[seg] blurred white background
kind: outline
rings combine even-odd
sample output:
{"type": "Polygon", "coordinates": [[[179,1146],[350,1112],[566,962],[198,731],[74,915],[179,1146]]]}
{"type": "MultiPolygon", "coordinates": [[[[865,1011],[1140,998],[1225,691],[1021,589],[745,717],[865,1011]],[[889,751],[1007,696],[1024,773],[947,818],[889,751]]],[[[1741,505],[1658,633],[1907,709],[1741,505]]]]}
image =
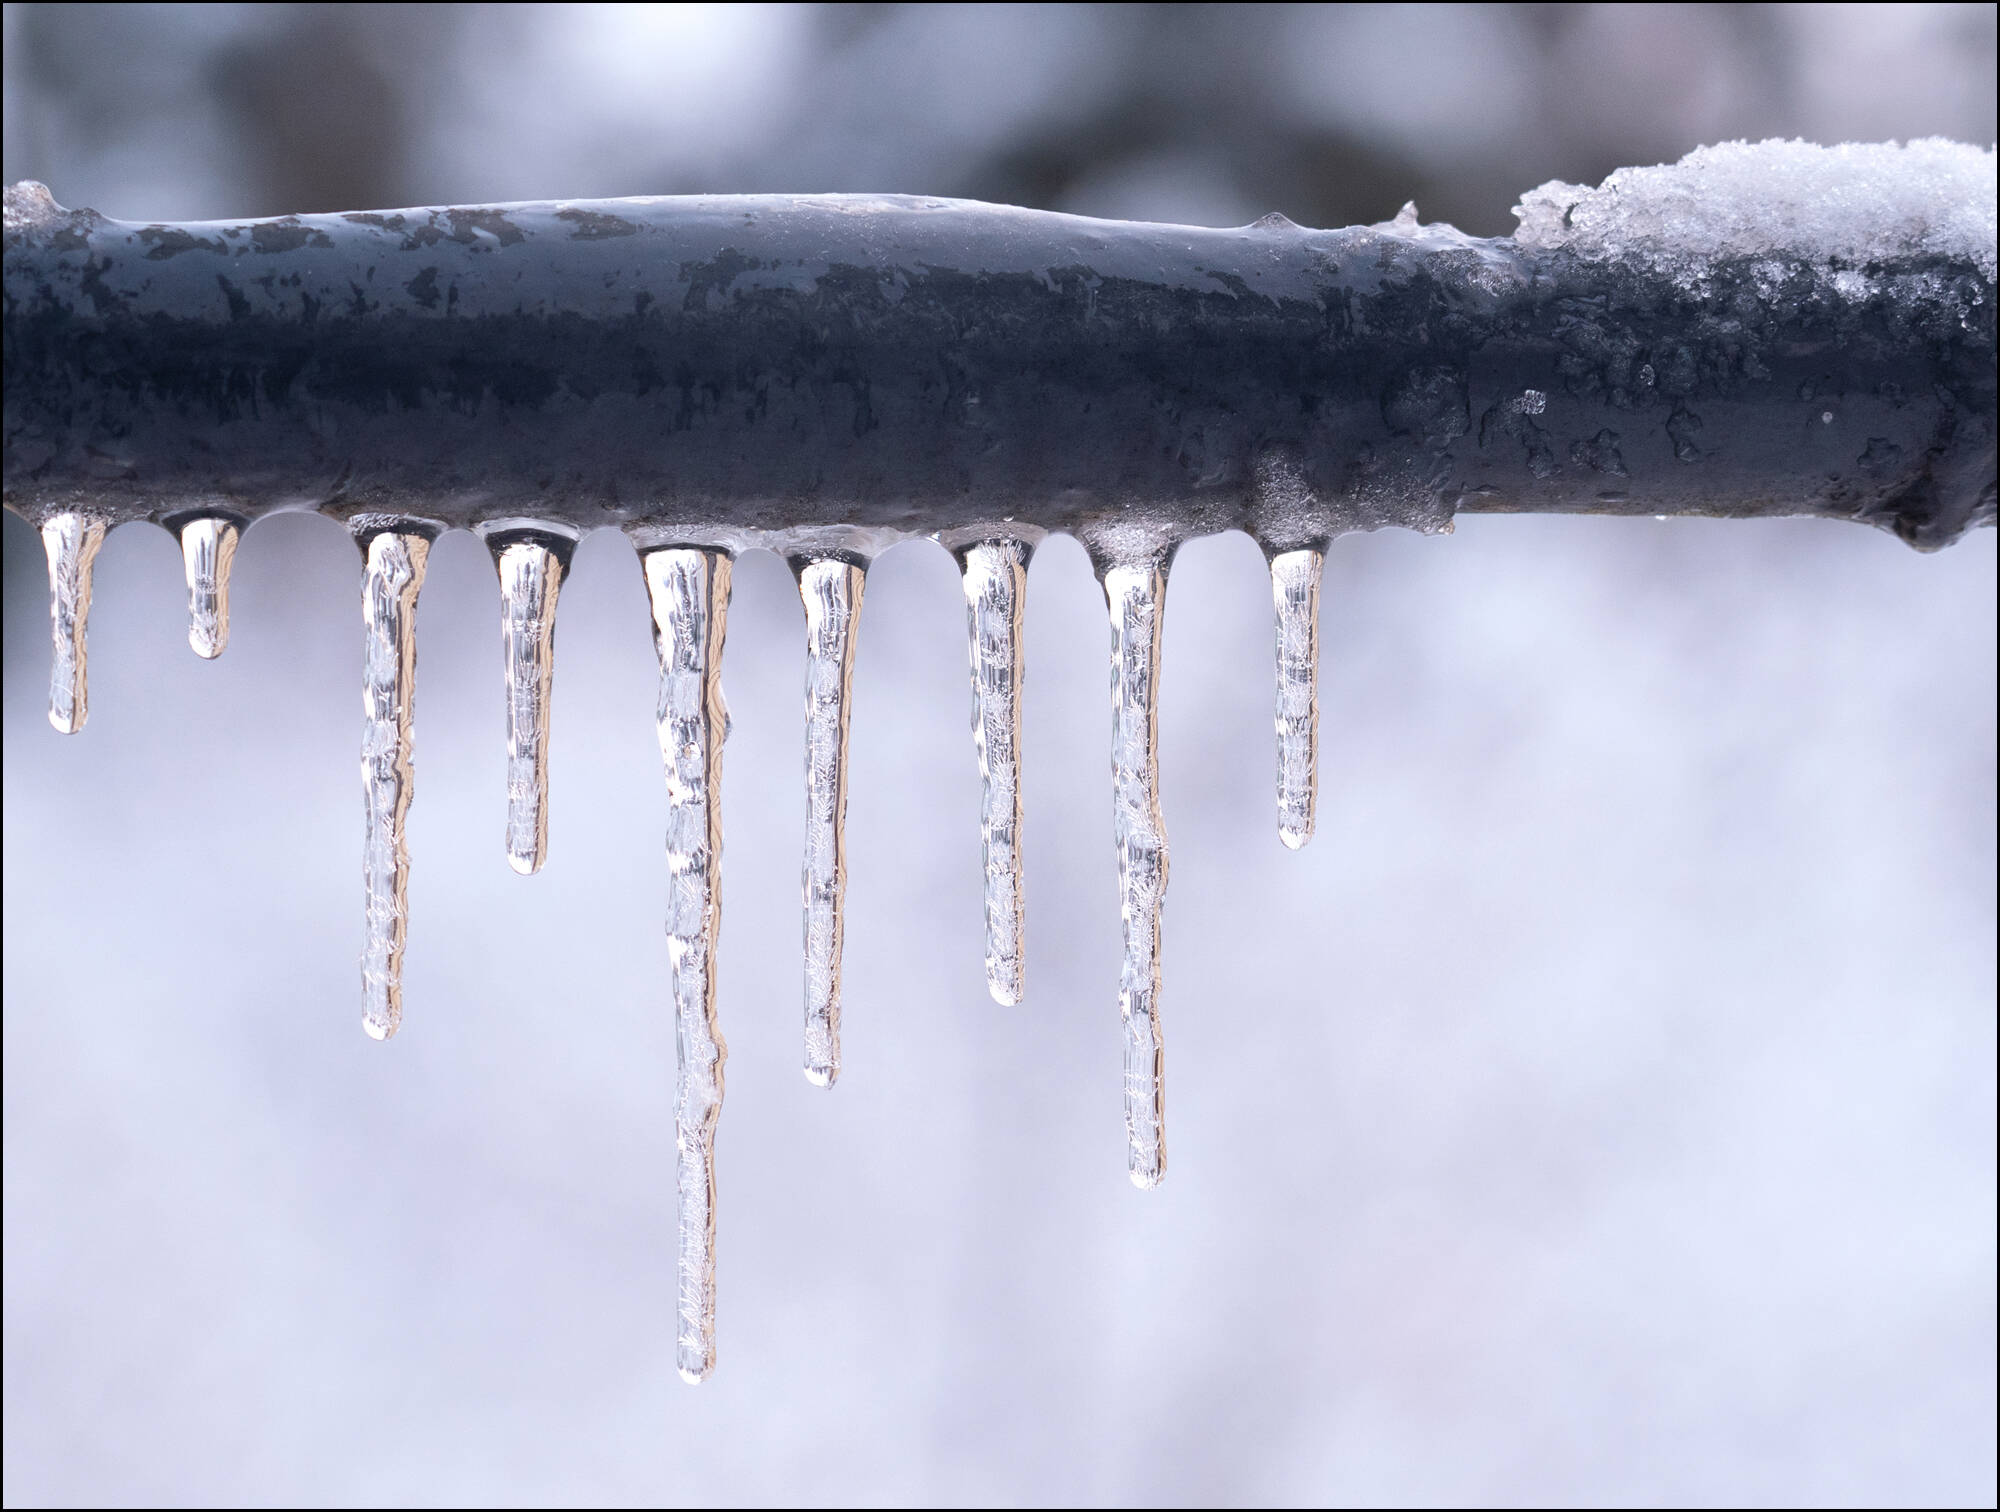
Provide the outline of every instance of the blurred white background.
{"type": "MultiPolygon", "coordinates": [[[[332,522],[289,515],[258,524],[237,559],[233,644],[215,665],[188,653],[179,554],[160,530],[116,531],[98,564],[88,729],[51,733],[40,543],[5,518],[5,1500],[9,1503],[1457,1503],[1991,1505],[1995,1494],[1995,533],[1922,558],[1887,536],[1837,524],[1467,518],[1453,538],[1349,537],[1329,557],[1320,835],[1296,856],[1274,834],[1268,588],[1257,551],[1234,535],[1186,547],[1170,588],[1163,701],[1170,1180],[1143,1195],[1123,1175],[1102,600],[1074,543],[1051,541],[1030,573],[1026,718],[1029,998],[1003,1011],[985,997],[962,599],[942,550],[898,547],[870,572],[855,693],[844,1079],[821,1094],[798,1074],[801,612],[779,561],[740,562],[729,644],[721,1010],[732,1053],[720,1145],[721,1369],[693,1391],[672,1370],[672,1150],[660,789],[643,584],[622,539],[584,542],[560,613],[550,867],[526,882],[505,866],[497,584],[470,536],[440,542],[422,602],[408,1022],[387,1048],[359,1032],[358,557],[332,522]]],[[[1313,225],[1382,219],[1402,204],[1495,235],[1520,190],[1739,136],[1994,138],[1991,6],[949,7],[7,6],[4,175],[128,219],[671,191],[863,189],[962,194],[1110,215],[1237,224],[1274,209],[1313,225]]]]}

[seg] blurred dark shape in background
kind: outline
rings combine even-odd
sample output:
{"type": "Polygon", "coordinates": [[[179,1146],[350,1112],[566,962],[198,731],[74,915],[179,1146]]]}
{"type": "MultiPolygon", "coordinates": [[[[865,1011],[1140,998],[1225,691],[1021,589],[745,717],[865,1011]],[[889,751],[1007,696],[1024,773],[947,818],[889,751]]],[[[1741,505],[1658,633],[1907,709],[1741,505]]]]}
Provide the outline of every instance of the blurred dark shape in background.
{"type": "Polygon", "coordinates": [[[1551,177],[1595,183],[1615,167],[1674,159],[1698,143],[1784,133],[1836,141],[1936,133],[1982,143],[1994,139],[1995,10],[1986,5],[901,6],[10,5],[7,9],[5,177],[43,177],[62,200],[123,218],[201,218],[443,203],[683,192],[890,191],[969,197],[1113,217],[1237,225],[1273,210],[1315,227],[1384,220],[1407,201],[1474,234],[1504,234],[1515,195],[1551,177]]]}

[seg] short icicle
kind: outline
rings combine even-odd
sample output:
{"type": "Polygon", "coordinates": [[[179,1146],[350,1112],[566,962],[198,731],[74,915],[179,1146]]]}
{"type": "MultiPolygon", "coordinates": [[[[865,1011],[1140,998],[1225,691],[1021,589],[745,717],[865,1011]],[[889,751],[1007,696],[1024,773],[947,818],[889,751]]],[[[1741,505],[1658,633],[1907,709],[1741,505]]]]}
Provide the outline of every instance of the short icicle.
{"type": "Polygon", "coordinates": [[[554,630],[559,591],[564,574],[563,558],[547,543],[533,539],[513,539],[494,552],[501,587],[503,659],[505,683],[507,758],[506,850],[510,866],[521,875],[532,875],[543,866],[547,852],[548,755],[554,630]]]}
{"type": "Polygon", "coordinates": [[[384,530],[363,540],[364,720],[361,766],[364,790],[365,939],[362,960],[365,1031],[378,1041],[396,1034],[402,1015],[402,969],[407,931],[409,861],[405,825],[413,789],[413,717],[416,661],[415,612],[430,549],[429,536],[412,531],[384,530]]]}
{"type": "Polygon", "coordinates": [[[1020,696],[1024,671],[1022,619],[1029,546],[1021,540],[1005,539],[972,545],[963,555],[962,578],[967,607],[973,707],[972,726],[982,781],[981,826],[984,876],[985,966],[990,995],[1003,1006],[1019,1003],[1023,993],[1023,875],[1019,848],[1022,817],[1019,763],[1021,721],[1020,696]]]}
{"type": "Polygon", "coordinates": [[[668,788],[668,950],[677,1044],[676,1118],[679,1215],[677,1365],[684,1380],[699,1384],[715,1364],[715,1180],[713,1144],[723,1096],[726,1047],[716,1017],[714,962],[719,925],[720,773],[725,720],[720,681],[732,563],[724,552],[686,548],[653,549],[642,556],[660,665],[656,721],[668,788]]]}
{"type": "Polygon", "coordinates": [[[189,643],[196,654],[208,660],[221,656],[229,637],[229,576],[239,541],[239,526],[226,518],[210,516],[195,519],[182,526],[179,535],[189,596],[189,643]]]}
{"type": "Polygon", "coordinates": [[[41,528],[50,584],[53,651],[50,688],[49,721],[58,732],[72,734],[82,729],[87,717],[87,668],[86,638],[94,562],[107,530],[103,520],[75,512],[62,512],[49,517],[41,528]]]}
{"type": "Polygon", "coordinates": [[[844,829],[852,674],[864,582],[864,568],[845,559],[806,560],[797,570],[806,619],[806,832],[802,878],[805,1007],[804,1074],[815,1086],[832,1087],[840,1072],[840,1002],[844,891],[846,876],[844,829]]]}
{"type": "Polygon", "coordinates": [[[1163,1122],[1163,1038],[1159,1012],[1161,907],[1168,878],[1168,846],[1159,804],[1157,757],[1157,697],[1166,573],[1163,561],[1112,566],[1102,573],[1113,635],[1112,661],[1114,822],[1123,933],[1120,1006],[1124,1035],[1124,1088],[1129,1170],[1135,1186],[1151,1189],[1164,1178],[1166,1161],[1163,1122]]]}
{"type": "Polygon", "coordinates": [[[1277,794],[1280,839],[1288,848],[1299,849],[1312,838],[1316,823],[1318,706],[1317,693],[1319,600],[1325,554],[1318,550],[1306,549],[1278,553],[1270,559],[1276,634],[1276,680],[1277,794]]]}

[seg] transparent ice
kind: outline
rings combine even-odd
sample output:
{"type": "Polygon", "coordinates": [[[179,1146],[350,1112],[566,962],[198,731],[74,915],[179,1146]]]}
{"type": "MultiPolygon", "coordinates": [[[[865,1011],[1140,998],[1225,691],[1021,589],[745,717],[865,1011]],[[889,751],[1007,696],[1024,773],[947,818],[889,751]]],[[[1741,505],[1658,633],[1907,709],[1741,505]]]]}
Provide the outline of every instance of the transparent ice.
{"type": "Polygon", "coordinates": [[[732,563],[724,552],[670,547],[642,556],[660,668],[655,722],[667,783],[668,954],[677,1054],[675,1111],[679,1210],[677,1366],[690,1384],[704,1380],[715,1364],[715,1179],[713,1143],[723,1097],[726,1047],[716,1016],[714,961],[719,928],[720,776],[724,727],[720,681],[732,563]]]}
{"type": "Polygon", "coordinates": [[[405,825],[413,791],[413,719],[416,663],[415,614],[431,541],[420,533],[385,530],[366,539],[363,597],[364,652],[363,727],[361,766],[364,794],[364,841],[365,935],[362,957],[363,1027],[372,1038],[387,1039],[396,1033],[402,1018],[402,967],[407,934],[409,862],[405,825]]]}
{"type": "Polygon", "coordinates": [[[501,587],[507,747],[506,847],[509,864],[519,874],[530,875],[542,868],[547,854],[548,763],[554,627],[559,592],[564,570],[562,560],[550,546],[537,540],[513,540],[500,547],[495,556],[501,587]]]}
{"type": "Polygon", "coordinates": [[[964,553],[962,579],[968,614],[969,654],[973,699],[972,727],[982,780],[981,831],[983,854],[986,976],[991,997],[1004,1006],[1019,1003],[1023,993],[1023,895],[1020,838],[1022,815],[1019,763],[1021,722],[1020,695],[1024,671],[1022,620],[1029,547],[1024,541],[1008,539],[975,544],[964,553]]]}
{"type": "Polygon", "coordinates": [[[103,521],[80,513],[66,512],[51,516],[41,527],[50,583],[53,650],[50,690],[49,719],[56,731],[67,734],[81,730],[87,718],[87,621],[91,598],[93,566],[107,529],[103,521]]]}
{"type": "Polygon", "coordinates": [[[864,584],[863,568],[843,559],[819,559],[801,564],[797,581],[805,609],[807,656],[805,766],[807,811],[802,882],[805,1005],[804,1074],[815,1086],[832,1087],[840,1072],[840,1004],[845,874],[844,822],[847,798],[848,738],[856,634],[864,584]]]}

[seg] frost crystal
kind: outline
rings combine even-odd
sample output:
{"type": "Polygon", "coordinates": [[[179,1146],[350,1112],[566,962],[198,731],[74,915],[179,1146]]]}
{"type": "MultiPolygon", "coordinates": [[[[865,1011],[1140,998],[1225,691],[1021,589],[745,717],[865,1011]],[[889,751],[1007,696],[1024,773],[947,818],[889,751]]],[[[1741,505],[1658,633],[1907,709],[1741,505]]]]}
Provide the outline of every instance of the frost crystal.
{"type": "Polygon", "coordinates": [[[1694,287],[1718,260],[1758,257],[1797,259],[1822,267],[1922,256],[1975,263],[1988,279],[1995,277],[1995,152],[1936,137],[1901,143],[1824,146],[1799,141],[1731,142],[1698,149],[1672,165],[1619,169],[1595,189],[1555,180],[1529,192],[1516,206],[1516,243],[1601,260],[1631,259],[1694,287]]]}

